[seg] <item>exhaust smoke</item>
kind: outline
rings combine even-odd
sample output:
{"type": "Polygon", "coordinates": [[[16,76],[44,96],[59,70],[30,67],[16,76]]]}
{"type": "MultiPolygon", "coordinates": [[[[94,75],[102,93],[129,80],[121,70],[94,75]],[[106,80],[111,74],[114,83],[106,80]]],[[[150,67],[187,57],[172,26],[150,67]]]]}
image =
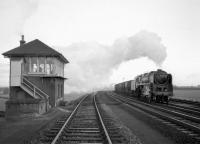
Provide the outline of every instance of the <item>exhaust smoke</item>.
{"type": "Polygon", "coordinates": [[[103,87],[109,85],[109,78],[112,74],[112,70],[116,68],[123,62],[136,59],[143,57],[146,57],[152,61],[158,66],[160,66],[167,56],[166,51],[166,47],[161,43],[161,39],[156,33],[145,31],[140,31],[140,32],[130,37],[117,39],[112,46],[102,45],[96,42],[87,42],[75,43],[65,48],[67,52],[66,55],[71,63],[66,66],[66,71],[65,75],[69,78],[66,82],[66,92],[81,91],[95,90],[103,87]]]}

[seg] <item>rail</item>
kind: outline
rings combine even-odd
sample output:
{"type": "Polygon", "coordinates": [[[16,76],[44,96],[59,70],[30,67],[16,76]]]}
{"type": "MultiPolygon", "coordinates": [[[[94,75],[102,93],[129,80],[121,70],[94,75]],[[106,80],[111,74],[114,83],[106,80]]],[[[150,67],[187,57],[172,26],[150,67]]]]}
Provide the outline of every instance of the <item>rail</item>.
{"type": "Polygon", "coordinates": [[[180,102],[188,104],[197,105],[195,106],[200,106],[200,102],[196,101],[188,100],[181,99],[173,98],[169,100],[175,102],[180,102]]]}
{"type": "Polygon", "coordinates": [[[94,95],[94,101],[96,110],[98,114],[98,116],[100,120],[102,126],[108,142],[108,144],[112,144],[112,142],[110,138],[106,128],[103,121],[102,117],[99,111],[98,106],[97,107],[95,96],[97,95],[94,95]]]}
{"type": "Polygon", "coordinates": [[[83,101],[87,96],[85,96],[79,103],[75,108],[72,113],[71,113],[69,117],[64,124],[54,139],[51,143],[52,144],[56,144],[56,143],[61,135],[64,129],[69,122],[72,118],[76,112],[78,108],[83,101]]]}
{"type": "MultiPolygon", "coordinates": [[[[60,129],[58,133],[55,137],[51,143],[52,144],[56,144],[59,140],[60,136],[61,138],[62,132],[63,132],[65,128],[69,123],[72,119],[73,117],[76,113],[81,104],[89,95],[88,95],[83,98],[82,99],[70,115],[68,119],[66,120],[61,129],[60,129]]],[[[112,142],[107,131],[102,118],[97,105],[96,102],[95,97],[95,93],[94,95],[93,102],[94,102],[96,113],[97,111],[98,119],[99,119],[104,132],[106,137],[106,141],[107,139],[108,144],[112,144],[112,142]]]]}
{"type": "Polygon", "coordinates": [[[172,114],[176,116],[183,117],[185,119],[193,121],[199,123],[200,122],[200,118],[198,117],[193,116],[185,114],[172,110],[170,110],[166,108],[164,108],[159,105],[154,105],[138,101],[134,100],[130,98],[125,98],[133,102],[138,102],[136,103],[141,104],[152,108],[160,111],[165,112],[169,114],[172,114]]]}
{"type": "MultiPolygon", "coordinates": [[[[144,106],[138,106],[142,104],[143,103],[137,104],[135,103],[131,103],[130,98],[128,101],[128,98],[124,98],[123,96],[123,100],[121,99],[122,97],[121,98],[117,97],[117,98],[113,96],[109,95],[114,99],[120,101],[129,105],[126,106],[130,106],[133,107],[133,106],[142,110],[153,115],[155,115],[159,117],[162,117],[164,119],[174,123],[178,125],[181,125],[198,133],[200,133],[200,128],[194,125],[190,124],[186,122],[184,122],[181,120],[175,119],[177,118],[169,117],[164,115],[159,113],[159,112],[152,111],[148,109],[143,107],[144,106]]],[[[133,100],[131,101],[133,102],[133,100]]]]}

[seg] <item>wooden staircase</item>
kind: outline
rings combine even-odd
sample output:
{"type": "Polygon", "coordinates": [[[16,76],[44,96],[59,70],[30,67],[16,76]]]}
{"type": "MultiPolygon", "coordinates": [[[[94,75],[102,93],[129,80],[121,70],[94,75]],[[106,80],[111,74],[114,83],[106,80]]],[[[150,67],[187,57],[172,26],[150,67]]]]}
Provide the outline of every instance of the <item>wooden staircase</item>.
{"type": "Polygon", "coordinates": [[[21,78],[21,83],[20,87],[31,96],[36,99],[41,99],[48,100],[49,96],[39,88],[28,80],[28,79],[23,76],[21,78]]]}

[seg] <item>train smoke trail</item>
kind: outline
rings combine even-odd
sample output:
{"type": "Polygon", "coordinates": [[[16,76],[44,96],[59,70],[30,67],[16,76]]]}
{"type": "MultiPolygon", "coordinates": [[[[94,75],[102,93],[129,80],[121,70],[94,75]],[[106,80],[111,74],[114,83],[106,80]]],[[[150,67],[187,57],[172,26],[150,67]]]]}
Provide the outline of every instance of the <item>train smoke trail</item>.
{"type": "Polygon", "coordinates": [[[65,48],[66,54],[65,54],[69,59],[70,63],[67,67],[66,72],[66,76],[70,78],[66,83],[66,92],[77,91],[84,91],[101,88],[101,87],[106,86],[109,82],[109,78],[112,74],[112,70],[116,68],[123,62],[143,57],[146,57],[151,60],[158,65],[161,65],[165,59],[167,55],[165,46],[161,42],[161,38],[155,33],[146,31],[142,31],[130,37],[117,39],[112,46],[102,45],[96,42],[89,42],[75,43],[65,48]]]}
{"type": "Polygon", "coordinates": [[[161,39],[156,33],[144,31],[142,31],[133,36],[126,38],[119,39],[115,41],[113,47],[112,47],[114,52],[119,56],[121,55],[121,59],[118,61],[125,61],[142,57],[147,57],[158,65],[161,65],[162,63],[165,59],[167,55],[165,46],[161,43],[161,39]]]}

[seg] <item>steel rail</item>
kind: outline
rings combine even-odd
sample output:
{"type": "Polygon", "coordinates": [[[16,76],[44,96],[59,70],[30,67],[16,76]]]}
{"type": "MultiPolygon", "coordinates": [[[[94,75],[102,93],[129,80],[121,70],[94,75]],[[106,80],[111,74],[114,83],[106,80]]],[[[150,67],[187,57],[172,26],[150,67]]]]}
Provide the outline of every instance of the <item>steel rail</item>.
{"type": "Polygon", "coordinates": [[[178,107],[183,108],[194,111],[198,113],[200,113],[200,109],[198,108],[193,107],[181,106],[174,103],[170,103],[171,106],[175,106],[178,107]]]}
{"type": "Polygon", "coordinates": [[[72,118],[76,112],[81,103],[86,99],[88,95],[87,95],[83,98],[81,99],[83,100],[81,100],[73,111],[70,115],[69,117],[64,124],[54,139],[51,143],[52,144],[56,144],[57,141],[61,135],[64,129],[69,122],[72,118]]]}
{"type": "Polygon", "coordinates": [[[193,110],[187,107],[183,107],[175,105],[170,104],[166,105],[157,104],[155,105],[162,106],[168,108],[174,109],[188,113],[193,114],[199,116],[200,116],[200,111],[193,110]]]}
{"type": "Polygon", "coordinates": [[[142,105],[148,106],[154,109],[164,112],[175,115],[176,116],[181,117],[194,122],[199,123],[200,123],[200,118],[193,116],[192,116],[178,112],[171,110],[169,110],[160,106],[156,105],[153,105],[142,102],[136,100],[130,99],[132,98],[128,98],[121,96],[119,96],[125,98],[133,102],[135,102],[139,104],[144,104],[142,105]]]}
{"type": "MultiPolygon", "coordinates": [[[[184,106],[180,105],[182,106],[170,103],[168,105],[156,103],[153,105],[161,107],[170,108],[177,110],[184,111],[182,112],[190,113],[191,115],[191,113],[199,117],[200,115],[200,110],[197,108],[184,106]]],[[[138,100],[136,99],[135,98],[135,97],[128,96],[125,98],[128,98],[133,101],[138,100]]],[[[199,121],[198,118],[197,121],[199,121]]]]}
{"type": "Polygon", "coordinates": [[[94,102],[96,110],[98,114],[98,116],[100,120],[102,126],[108,142],[108,144],[112,144],[112,142],[109,135],[105,126],[101,115],[99,111],[98,107],[96,103],[96,98],[95,100],[96,95],[94,95],[94,102]]]}
{"type": "Polygon", "coordinates": [[[189,104],[195,106],[200,107],[200,102],[196,101],[186,100],[182,99],[172,98],[171,101],[181,103],[179,102],[189,104]]]}
{"type": "Polygon", "coordinates": [[[155,116],[160,117],[164,119],[174,123],[178,125],[182,126],[186,128],[194,131],[200,134],[200,128],[191,124],[184,122],[175,118],[169,117],[159,113],[159,112],[152,111],[145,108],[141,106],[139,106],[133,103],[130,103],[130,101],[122,99],[124,100],[119,99],[121,98],[117,98],[113,96],[111,96],[112,98],[118,101],[125,103],[124,101],[126,101],[126,104],[129,104],[125,106],[129,106],[131,108],[135,107],[144,111],[153,115],[157,115],[155,116]]]}

